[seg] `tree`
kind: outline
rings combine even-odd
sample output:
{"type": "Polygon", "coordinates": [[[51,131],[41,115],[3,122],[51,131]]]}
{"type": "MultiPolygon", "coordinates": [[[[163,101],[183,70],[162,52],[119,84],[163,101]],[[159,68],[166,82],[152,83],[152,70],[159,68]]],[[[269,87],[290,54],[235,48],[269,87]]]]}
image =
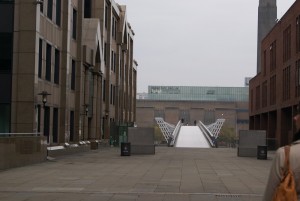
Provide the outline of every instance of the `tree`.
{"type": "Polygon", "coordinates": [[[166,141],[163,135],[161,130],[157,124],[155,127],[154,125],[154,140],[159,143],[163,143],[161,142],[166,141]]]}
{"type": "Polygon", "coordinates": [[[231,146],[234,145],[235,139],[236,141],[235,133],[235,129],[231,127],[229,127],[225,125],[222,126],[224,127],[222,127],[218,138],[217,139],[219,145],[223,144],[229,146],[227,145],[231,146]]]}

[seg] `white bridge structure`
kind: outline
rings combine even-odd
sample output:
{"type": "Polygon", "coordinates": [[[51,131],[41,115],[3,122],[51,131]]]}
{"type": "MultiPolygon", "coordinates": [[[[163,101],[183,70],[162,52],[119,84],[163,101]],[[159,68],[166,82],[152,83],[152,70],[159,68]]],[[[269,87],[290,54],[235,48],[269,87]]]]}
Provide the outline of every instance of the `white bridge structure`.
{"type": "Polygon", "coordinates": [[[180,147],[194,147],[205,148],[216,147],[215,142],[219,135],[221,129],[226,119],[218,119],[213,123],[209,125],[205,125],[199,120],[195,126],[184,126],[180,120],[176,126],[168,123],[164,121],[164,119],[160,117],[156,117],[155,120],[161,130],[163,135],[169,146],[180,147]]]}

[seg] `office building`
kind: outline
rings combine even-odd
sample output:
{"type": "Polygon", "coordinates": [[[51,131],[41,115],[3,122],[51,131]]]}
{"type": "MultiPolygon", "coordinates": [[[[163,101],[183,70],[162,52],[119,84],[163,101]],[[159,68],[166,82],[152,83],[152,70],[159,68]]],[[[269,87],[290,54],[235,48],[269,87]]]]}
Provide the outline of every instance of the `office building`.
{"type": "Polygon", "coordinates": [[[250,129],[257,130],[266,130],[269,146],[273,146],[275,148],[290,143],[296,130],[293,120],[293,116],[297,113],[296,107],[300,100],[300,1],[295,1],[295,2],[270,31],[262,41],[261,46],[261,70],[255,77],[250,80],[249,92],[250,100],[249,112],[250,116],[249,123],[250,129]]]}
{"type": "Polygon", "coordinates": [[[137,63],[134,59],[133,51],[134,41],[134,32],[126,17],[126,6],[119,5],[113,0],[0,0],[0,13],[1,19],[6,19],[0,22],[0,95],[0,133],[41,133],[46,136],[47,142],[51,144],[74,143],[86,140],[108,140],[110,136],[111,125],[134,122],[135,114],[137,63]]]}

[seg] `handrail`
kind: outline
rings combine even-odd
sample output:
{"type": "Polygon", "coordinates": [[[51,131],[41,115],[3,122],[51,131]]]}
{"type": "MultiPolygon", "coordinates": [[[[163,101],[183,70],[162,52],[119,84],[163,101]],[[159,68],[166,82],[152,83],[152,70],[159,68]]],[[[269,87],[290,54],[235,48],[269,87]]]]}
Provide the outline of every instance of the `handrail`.
{"type": "MultiPolygon", "coordinates": [[[[176,126],[175,126],[164,121],[165,120],[161,117],[155,117],[155,119],[159,127],[160,128],[165,139],[168,144],[168,146],[172,146],[176,145],[179,132],[181,130],[182,122],[180,121],[178,122],[176,126]]],[[[220,132],[222,126],[225,120],[226,119],[217,119],[217,121],[207,126],[205,125],[200,121],[198,121],[197,125],[202,133],[203,133],[207,141],[210,145],[212,147],[216,147],[216,143],[215,145],[216,139],[217,139],[220,132]]]]}
{"type": "Polygon", "coordinates": [[[198,124],[197,124],[200,129],[204,134],[206,138],[212,147],[215,147],[215,145],[213,141],[214,140],[213,136],[207,127],[206,127],[200,120],[198,124]]]}
{"type": "Polygon", "coordinates": [[[179,132],[182,125],[181,119],[180,122],[179,120],[172,134],[173,139],[172,140],[170,144],[172,147],[175,143],[176,144],[177,139],[178,135],[179,132]]]}

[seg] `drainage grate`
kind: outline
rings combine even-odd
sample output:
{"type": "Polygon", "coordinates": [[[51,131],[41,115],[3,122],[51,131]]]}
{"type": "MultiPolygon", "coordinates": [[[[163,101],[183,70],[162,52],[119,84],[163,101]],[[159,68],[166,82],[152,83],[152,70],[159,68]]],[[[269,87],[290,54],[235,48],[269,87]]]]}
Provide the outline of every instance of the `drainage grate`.
{"type": "Polygon", "coordinates": [[[241,195],[235,194],[215,194],[216,197],[221,197],[225,198],[223,197],[233,198],[237,198],[241,197],[241,195]]]}

